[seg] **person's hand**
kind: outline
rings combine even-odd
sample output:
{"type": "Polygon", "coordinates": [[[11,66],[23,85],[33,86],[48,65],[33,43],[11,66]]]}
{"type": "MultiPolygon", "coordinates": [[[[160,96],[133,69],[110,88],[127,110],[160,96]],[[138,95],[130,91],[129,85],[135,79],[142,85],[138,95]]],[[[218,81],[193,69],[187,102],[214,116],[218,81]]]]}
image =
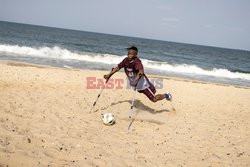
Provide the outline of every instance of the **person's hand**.
{"type": "Polygon", "coordinates": [[[110,77],[109,73],[108,75],[107,73],[105,76],[104,74],[104,79],[106,79],[106,82],[110,77]]]}

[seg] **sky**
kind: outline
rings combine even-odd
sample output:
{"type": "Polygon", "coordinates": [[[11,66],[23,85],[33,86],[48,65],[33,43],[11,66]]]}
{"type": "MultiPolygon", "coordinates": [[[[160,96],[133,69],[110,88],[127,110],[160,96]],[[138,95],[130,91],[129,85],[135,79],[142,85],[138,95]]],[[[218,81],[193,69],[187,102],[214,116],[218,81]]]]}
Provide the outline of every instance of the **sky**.
{"type": "Polygon", "coordinates": [[[24,23],[71,29],[120,35],[146,38],[177,42],[237,49],[250,50],[250,0],[0,0],[0,20],[13,22],[24,23]]]}

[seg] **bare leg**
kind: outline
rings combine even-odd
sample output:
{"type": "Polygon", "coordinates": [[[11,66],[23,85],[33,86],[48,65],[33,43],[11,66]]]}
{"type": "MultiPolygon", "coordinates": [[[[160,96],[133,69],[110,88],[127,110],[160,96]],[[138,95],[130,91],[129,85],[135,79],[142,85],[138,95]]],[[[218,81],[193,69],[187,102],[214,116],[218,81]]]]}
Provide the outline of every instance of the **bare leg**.
{"type": "Polygon", "coordinates": [[[158,94],[156,95],[155,95],[154,99],[151,101],[155,102],[165,99],[165,94],[158,94]]]}
{"type": "Polygon", "coordinates": [[[150,89],[146,89],[149,90],[144,92],[144,93],[151,101],[155,102],[165,99],[171,101],[172,101],[172,95],[170,93],[160,94],[154,95],[154,94],[150,89]],[[148,94],[151,93],[150,95],[148,94]],[[155,96],[152,96],[153,95],[155,96]]]}

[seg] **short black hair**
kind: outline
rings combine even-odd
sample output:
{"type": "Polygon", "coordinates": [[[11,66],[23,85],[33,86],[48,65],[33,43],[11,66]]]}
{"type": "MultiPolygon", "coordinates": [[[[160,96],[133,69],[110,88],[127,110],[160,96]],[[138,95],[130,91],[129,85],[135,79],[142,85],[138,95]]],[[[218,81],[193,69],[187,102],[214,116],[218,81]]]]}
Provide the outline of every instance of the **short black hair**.
{"type": "Polygon", "coordinates": [[[130,47],[125,49],[130,50],[130,49],[136,51],[138,54],[138,50],[137,47],[133,46],[130,47]]]}

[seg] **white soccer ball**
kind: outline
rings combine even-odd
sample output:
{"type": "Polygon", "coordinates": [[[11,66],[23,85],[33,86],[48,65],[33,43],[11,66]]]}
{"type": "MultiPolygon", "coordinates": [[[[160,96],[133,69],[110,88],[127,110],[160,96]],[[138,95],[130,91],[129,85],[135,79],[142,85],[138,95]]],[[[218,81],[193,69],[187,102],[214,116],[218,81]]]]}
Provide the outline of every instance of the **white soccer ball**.
{"type": "Polygon", "coordinates": [[[113,125],[115,122],[115,118],[113,114],[111,113],[105,113],[101,115],[101,118],[104,124],[107,125],[113,125]]]}

